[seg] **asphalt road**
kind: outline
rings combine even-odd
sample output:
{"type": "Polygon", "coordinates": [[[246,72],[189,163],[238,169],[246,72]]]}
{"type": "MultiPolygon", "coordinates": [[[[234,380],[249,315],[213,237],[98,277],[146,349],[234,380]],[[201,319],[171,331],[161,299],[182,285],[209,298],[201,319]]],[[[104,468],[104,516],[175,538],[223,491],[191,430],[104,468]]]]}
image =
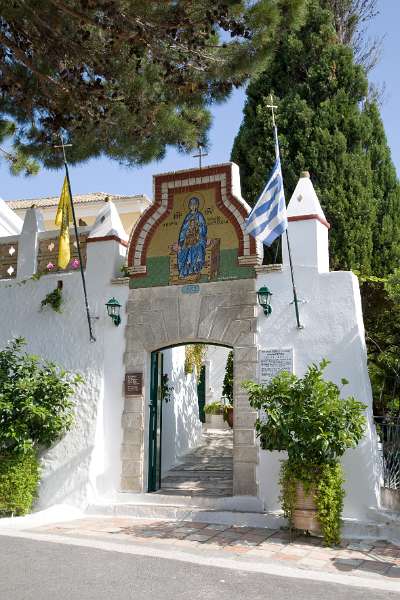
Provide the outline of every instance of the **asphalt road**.
{"type": "Polygon", "coordinates": [[[393,592],[362,589],[335,584],[280,577],[215,567],[202,566],[168,559],[152,558],[90,548],[0,536],[0,600],[211,600],[293,600],[298,599],[310,600],[399,600],[399,595],[393,592]]]}

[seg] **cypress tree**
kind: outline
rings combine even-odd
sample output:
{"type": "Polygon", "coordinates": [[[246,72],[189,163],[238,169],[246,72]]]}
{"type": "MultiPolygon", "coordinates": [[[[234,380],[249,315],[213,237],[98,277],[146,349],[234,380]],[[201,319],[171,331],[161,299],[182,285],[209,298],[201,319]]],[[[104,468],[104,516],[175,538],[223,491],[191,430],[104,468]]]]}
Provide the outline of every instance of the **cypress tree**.
{"type": "Polygon", "coordinates": [[[248,86],[243,122],[233,145],[232,158],[240,167],[244,197],[250,204],[254,204],[265,183],[274,159],[271,112],[268,107],[270,94],[274,93],[274,101],[278,106],[278,124],[282,163],[287,200],[292,193],[302,170],[309,170],[314,185],[327,218],[332,226],[330,237],[331,269],[354,269],[365,274],[383,275],[392,271],[400,256],[400,188],[390,154],[376,99],[371,97],[364,67],[356,63],[352,48],[340,42],[334,26],[334,17],[321,0],[310,0],[304,24],[295,32],[288,32],[277,45],[274,59],[263,73],[248,86]]]}

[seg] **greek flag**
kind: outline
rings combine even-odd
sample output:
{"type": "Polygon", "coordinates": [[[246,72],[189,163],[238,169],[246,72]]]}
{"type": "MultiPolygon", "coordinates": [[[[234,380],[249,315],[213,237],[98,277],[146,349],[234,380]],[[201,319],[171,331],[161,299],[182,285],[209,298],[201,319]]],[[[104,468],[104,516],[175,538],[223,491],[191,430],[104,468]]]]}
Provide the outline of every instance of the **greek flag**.
{"type": "Polygon", "coordinates": [[[264,244],[270,246],[274,241],[278,237],[284,233],[288,226],[282,175],[279,153],[277,148],[276,155],[276,159],[271,176],[256,204],[247,219],[245,225],[245,229],[246,233],[256,238],[264,244]]]}

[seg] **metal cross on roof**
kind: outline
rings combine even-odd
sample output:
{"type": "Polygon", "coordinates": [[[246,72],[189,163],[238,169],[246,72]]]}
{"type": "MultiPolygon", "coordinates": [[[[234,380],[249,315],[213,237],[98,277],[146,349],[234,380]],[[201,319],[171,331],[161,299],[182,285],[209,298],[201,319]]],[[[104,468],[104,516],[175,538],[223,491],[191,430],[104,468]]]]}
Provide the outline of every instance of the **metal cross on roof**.
{"type": "Polygon", "coordinates": [[[202,166],[202,158],[209,155],[207,153],[203,152],[203,146],[202,144],[198,144],[198,154],[192,156],[195,158],[199,158],[199,167],[201,170],[202,166]]]}
{"type": "Polygon", "coordinates": [[[66,164],[66,157],[65,148],[68,147],[72,147],[72,144],[64,144],[64,141],[62,133],[60,131],[59,137],[60,135],[61,143],[60,145],[54,145],[54,148],[62,148],[64,161],[66,164]]]}
{"type": "Polygon", "coordinates": [[[270,100],[271,104],[269,104],[265,105],[269,108],[271,108],[272,114],[273,126],[276,127],[275,118],[275,114],[274,110],[278,108],[278,106],[273,104],[273,96],[274,95],[270,94],[270,100]]]}

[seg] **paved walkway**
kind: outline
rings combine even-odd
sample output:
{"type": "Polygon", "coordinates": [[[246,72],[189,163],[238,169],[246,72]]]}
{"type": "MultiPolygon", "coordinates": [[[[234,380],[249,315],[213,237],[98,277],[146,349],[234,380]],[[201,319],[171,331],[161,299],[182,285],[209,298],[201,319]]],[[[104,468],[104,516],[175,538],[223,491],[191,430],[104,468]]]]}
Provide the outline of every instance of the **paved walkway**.
{"type": "Polygon", "coordinates": [[[351,577],[374,579],[376,584],[379,581],[396,581],[400,593],[400,547],[384,541],[363,541],[345,540],[339,547],[329,548],[323,546],[321,538],[300,536],[290,543],[288,533],[284,531],[210,524],[196,522],[146,521],[125,517],[91,517],[70,522],[36,528],[30,531],[36,533],[75,538],[94,538],[145,547],[150,544],[152,551],[179,551],[217,559],[223,557],[235,558],[244,568],[262,563],[279,565],[297,569],[317,572],[321,574],[342,574],[351,577]]]}
{"type": "Polygon", "coordinates": [[[216,497],[232,496],[233,490],[233,439],[232,430],[222,431],[215,431],[204,433],[202,444],[182,458],[182,462],[170,470],[162,480],[160,493],[174,495],[216,497]]]}

